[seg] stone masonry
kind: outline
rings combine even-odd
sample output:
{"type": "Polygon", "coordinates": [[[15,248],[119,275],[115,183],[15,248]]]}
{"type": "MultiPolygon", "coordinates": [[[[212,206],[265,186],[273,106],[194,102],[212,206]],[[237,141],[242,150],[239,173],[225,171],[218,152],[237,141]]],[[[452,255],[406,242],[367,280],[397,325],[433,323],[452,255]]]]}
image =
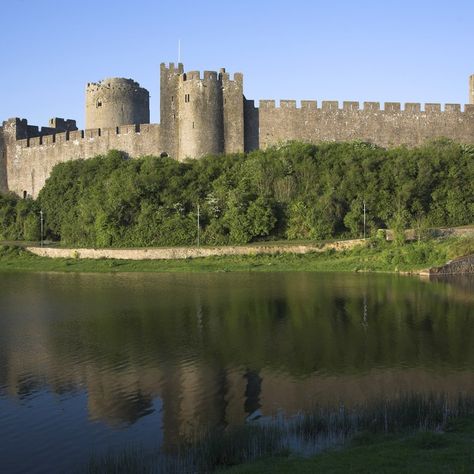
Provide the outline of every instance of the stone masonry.
{"type": "Polygon", "coordinates": [[[469,102],[470,104],[474,104],[474,74],[470,76],[470,80],[469,95],[469,102]]]}
{"type": "Polygon", "coordinates": [[[364,102],[362,106],[357,102],[322,101],[320,107],[316,101],[302,100],[299,106],[295,100],[280,100],[279,105],[273,100],[261,100],[257,106],[254,101],[246,99],[243,92],[243,74],[237,73],[232,77],[225,71],[185,72],[182,64],[171,64],[160,67],[160,124],[149,124],[149,92],[132,79],[112,78],[96,83],[89,83],[86,88],[86,130],[77,130],[75,120],[51,119],[48,127],[30,126],[25,119],[14,118],[4,121],[0,129],[0,192],[10,191],[24,197],[36,197],[56,164],[74,159],[86,159],[113,149],[121,150],[132,157],[147,155],[168,155],[177,159],[196,158],[209,154],[238,153],[267,148],[291,140],[310,142],[360,140],[386,147],[404,145],[411,147],[420,145],[429,140],[443,137],[474,145],[474,74],[469,79],[469,103],[463,107],[458,104],[442,104],[388,103],[364,102]]]}

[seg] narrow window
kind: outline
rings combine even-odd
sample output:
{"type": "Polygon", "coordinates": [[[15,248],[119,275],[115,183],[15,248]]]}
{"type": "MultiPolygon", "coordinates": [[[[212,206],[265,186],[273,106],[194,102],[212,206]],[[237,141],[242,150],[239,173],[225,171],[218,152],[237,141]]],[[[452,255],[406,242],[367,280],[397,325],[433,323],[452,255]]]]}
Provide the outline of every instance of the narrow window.
{"type": "Polygon", "coordinates": [[[195,126],[194,122],[192,122],[192,123],[192,127],[194,130],[195,126]]]}
{"type": "Polygon", "coordinates": [[[174,96],[171,97],[171,101],[173,104],[174,100],[174,96]]]}
{"type": "Polygon", "coordinates": [[[27,192],[25,189],[23,192],[23,199],[26,199],[27,197],[27,192]]]}

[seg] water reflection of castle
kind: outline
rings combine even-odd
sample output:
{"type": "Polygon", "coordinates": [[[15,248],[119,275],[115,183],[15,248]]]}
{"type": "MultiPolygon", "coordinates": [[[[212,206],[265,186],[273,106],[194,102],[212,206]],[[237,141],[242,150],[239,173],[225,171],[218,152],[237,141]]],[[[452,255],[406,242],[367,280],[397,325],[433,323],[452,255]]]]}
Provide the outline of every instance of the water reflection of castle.
{"type": "MultiPolygon", "coordinates": [[[[23,279],[10,293],[2,293],[3,323],[0,338],[0,390],[12,397],[27,397],[39,389],[61,393],[82,390],[87,392],[89,417],[115,426],[131,424],[159,409],[166,444],[172,444],[179,434],[189,434],[201,426],[223,426],[242,423],[251,415],[270,416],[282,411],[288,414],[311,408],[314,403],[359,404],[371,399],[395,397],[401,392],[444,392],[456,395],[461,392],[474,394],[471,336],[474,327],[467,317],[457,323],[457,332],[445,333],[446,308],[432,297],[433,286],[402,280],[411,290],[383,284],[369,288],[370,325],[368,329],[362,327],[365,289],[363,279],[354,277],[349,285],[331,294],[325,286],[316,294],[313,278],[306,275],[277,276],[272,284],[253,290],[250,297],[235,288],[248,283],[236,283],[236,276],[225,287],[221,276],[195,290],[185,276],[167,277],[170,287],[182,286],[182,297],[173,302],[173,318],[155,317],[159,310],[164,314],[171,309],[165,299],[160,306],[149,297],[156,296],[157,281],[163,287],[165,277],[146,277],[145,283],[137,275],[136,301],[120,287],[131,287],[134,276],[117,276],[110,287],[119,288],[111,297],[103,280],[110,284],[107,276],[78,276],[70,276],[71,293],[56,291],[57,276],[45,276],[41,287],[26,292],[23,279]],[[406,338],[407,327],[399,316],[427,301],[428,306],[409,322],[425,328],[421,338],[421,328],[406,338]],[[435,354],[440,343],[446,346],[458,349],[440,356],[439,360],[424,359],[419,356],[421,346],[435,354]],[[314,348],[335,340],[334,334],[354,346],[314,348]],[[388,347],[380,334],[388,332],[385,323],[389,324],[391,340],[399,344],[388,347]],[[183,346],[177,346],[183,331],[194,328],[183,346]],[[242,315],[261,313],[259,326],[242,315]],[[398,319],[382,311],[388,306],[399,309],[398,319]],[[18,298],[32,310],[20,316],[18,298]],[[408,353],[411,368],[397,368],[408,353]],[[268,350],[261,349],[262,338],[270,333],[268,350]],[[229,345],[244,348],[239,355],[227,350],[229,345]],[[322,306],[330,314],[329,319],[317,316],[322,306]],[[438,324],[427,327],[425,320],[430,314],[438,324]],[[78,312],[63,318],[64,307],[78,312]],[[129,306],[136,312],[128,321],[126,311],[129,306]],[[251,328],[252,341],[247,330],[236,331],[247,324],[251,328]],[[91,307],[99,307],[98,314],[90,314],[91,307]],[[313,295],[302,305],[301,300],[304,295],[313,295]],[[346,357],[351,357],[351,364],[343,365],[346,357]],[[299,348],[292,344],[297,340],[301,341],[299,348]],[[113,315],[108,319],[102,312],[113,315]]],[[[449,292],[449,310],[456,306],[453,290],[444,286],[435,293],[449,292]]],[[[456,300],[464,304],[465,291],[456,300]]],[[[466,307],[472,313],[472,298],[466,307]]]]}
{"type": "Polygon", "coordinates": [[[343,403],[349,405],[363,403],[371,399],[396,397],[399,393],[408,392],[431,393],[449,393],[454,396],[461,392],[474,393],[474,373],[470,371],[439,375],[427,370],[418,369],[404,370],[374,370],[364,375],[310,376],[298,380],[285,374],[262,370],[239,369],[235,370],[200,365],[188,366],[185,362],[179,366],[141,367],[129,367],[124,370],[104,371],[103,367],[92,364],[79,366],[66,362],[62,364],[50,361],[46,354],[37,354],[28,361],[22,357],[21,364],[17,365],[14,354],[10,354],[10,365],[7,373],[1,373],[0,385],[6,387],[10,397],[27,397],[34,391],[48,389],[60,393],[82,389],[87,390],[89,417],[94,420],[101,420],[113,426],[132,424],[142,417],[152,413],[155,399],[162,399],[162,426],[165,443],[172,446],[180,435],[190,435],[200,428],[241,424],[250,416],[261,411],[263,416],[275,415],[282,411],[290,415],[312,407],[314,403],[329,404],[343,403]],[[40,386],[35,380],[46,380],[49,387],[40,386]]]}

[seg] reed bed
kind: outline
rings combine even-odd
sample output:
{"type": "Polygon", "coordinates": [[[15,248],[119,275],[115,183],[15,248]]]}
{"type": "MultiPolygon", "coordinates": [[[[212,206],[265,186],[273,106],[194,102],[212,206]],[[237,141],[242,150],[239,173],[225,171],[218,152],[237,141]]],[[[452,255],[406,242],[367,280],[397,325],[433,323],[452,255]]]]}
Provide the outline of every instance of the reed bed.
{"type": "Polygon", "coordinates": [[[264,418],[239,426],[208,429],[195,434],[191,439],[182,440],[175,448],[168,452],[158,449],[154,452],[146,452],[141,448],[131,447],[119,453],[113,452],[101,457],[93,456],[82,472],[94,473],[137,473],[162,474],[205,473],[267,457],[295,455],[300,456],[312,456],[331,447],[342,447],[350,441],[370,442],[371,435],[422,432],[431,433],[446,430],[454,420],[474,415],[474,397],[463,395],[453,398],[443,395],[423,396],[412,394],[389,400],[383,400],[362,406],[348,408],[342,405],[338,407],[315,407],[310,413],[300,413],[291,417],[264,418]]]}

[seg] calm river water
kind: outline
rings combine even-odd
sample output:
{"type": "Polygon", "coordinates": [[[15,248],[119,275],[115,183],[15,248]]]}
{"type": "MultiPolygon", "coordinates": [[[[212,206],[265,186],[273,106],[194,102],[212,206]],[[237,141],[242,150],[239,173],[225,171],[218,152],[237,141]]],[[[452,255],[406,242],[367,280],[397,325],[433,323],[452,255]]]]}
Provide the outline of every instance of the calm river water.
{"type": "Polygon", "coordinates": [[[431,282],[408,277],[374,275],[299,273],[235,274],[10,274],[0,274],[0,472],[7,473],[70,472],[88,461],[93,453],[99,455],[128,446],[172,446],[180,436],[192,434],[199,427],[238,424],[250,417],[293,414],[317,404],[357,404],[410,392],[474,393],[474,279],[468,278],[431,282]]]}

